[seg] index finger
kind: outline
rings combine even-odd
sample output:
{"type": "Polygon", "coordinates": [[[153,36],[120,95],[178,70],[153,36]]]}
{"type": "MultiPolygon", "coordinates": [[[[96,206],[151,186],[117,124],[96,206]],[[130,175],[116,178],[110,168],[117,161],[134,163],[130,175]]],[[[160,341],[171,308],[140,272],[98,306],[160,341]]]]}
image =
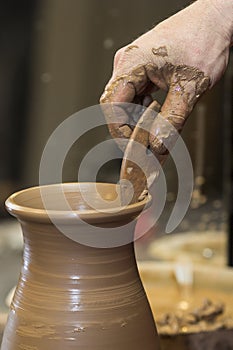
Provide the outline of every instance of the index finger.
{"type": "MultiPolygon", "coordinates": [[[[136,107],[129,104],[137,101],[135,100],[141,92],[145,89],[149,81],[146,71],[146,68],[142,65],[140,65],[135,68],[128,74],[124,74],[116,78],[112,78],[107,85],[103,94],[101,97],[100,101],[110,133],[113,138],[118,140],[117,142],[121,149],[124,150],[136,124],[144,109],[141,106],[136,112],[136,107]]],[[[147,97],[148,105],[151,101],[147,97]]]]}

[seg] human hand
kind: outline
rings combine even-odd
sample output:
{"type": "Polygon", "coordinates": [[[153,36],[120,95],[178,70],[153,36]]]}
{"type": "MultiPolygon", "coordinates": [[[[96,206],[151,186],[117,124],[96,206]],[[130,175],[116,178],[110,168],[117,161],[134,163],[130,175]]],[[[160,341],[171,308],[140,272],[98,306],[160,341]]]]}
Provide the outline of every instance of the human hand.
{"type": "MultiPolygon", "coordinates": [[[[233,0],[198,0],[193,4],[164,21],[151,30],[117,52],[115,58],[112,76],[101,98],[100,103],[132,103],[141,104],[147,107],[152,101],[151,93],[159,89],[167,90],[167,96],[161,108],[161,115],[167,120],[180,132],[199,97],[210,87],[212,87],[223,74],[227,65],[232,36],[233,0]]],[[[125,108],[118,121],[111,122],[112,112],[108,107],[105,113],[111,134],[115,138],[129,138],[138,118],[135,111],[125,108]]],[[[167,152],[164,142],[174,144],[172,133],[163,136],[155,120],[151,128],[150,145],[152,151],[157,154],[163,154],[167,152]]]]}

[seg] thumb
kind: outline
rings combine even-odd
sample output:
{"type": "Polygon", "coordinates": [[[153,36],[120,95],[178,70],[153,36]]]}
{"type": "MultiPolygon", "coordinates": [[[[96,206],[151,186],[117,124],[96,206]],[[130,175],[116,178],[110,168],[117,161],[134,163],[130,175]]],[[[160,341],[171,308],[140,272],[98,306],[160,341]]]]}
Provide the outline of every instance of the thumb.
{"type": "Polygon", "coordinates": [[[151,130],[149,141],[152,152],[162,155],[167,153],[174,146],[175,142],[195,104],[200,97],[207,89],[210,82],[209,78],[197,69],[190,67],[186,67],[185,74],[182,74],[176,71],[171,78],[169,90],[161,110],[159,117],[155,118],[151,130]]]}

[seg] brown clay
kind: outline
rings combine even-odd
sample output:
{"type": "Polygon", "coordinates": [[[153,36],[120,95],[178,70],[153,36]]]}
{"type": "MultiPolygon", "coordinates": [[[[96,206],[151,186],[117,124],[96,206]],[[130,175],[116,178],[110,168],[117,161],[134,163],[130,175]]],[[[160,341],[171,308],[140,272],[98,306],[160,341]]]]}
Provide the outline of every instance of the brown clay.
{"type": "Polygon", "coordinates": [[[164,57],[168,56],[168,52],[166,46],[162,46],[158,48],[152,48],[152,52],[154,55],[158,55],[159,56],[164,57]]]}
{"type": "MultiPolygon", "coordinates": [[[[201,71],[198,68],[185,65],[174,65],[167,60],[168,52],[166,46],[151,49],[153,55],[161,59],[160,66],[152,63],[136,66],[129,73],[117,77],[107,85],[104,93],[101,98],[101,103],[103,103],[103,109],[108,125],[112,137],[116,139],[119,146],[125,152],[121,172],[121,179],[129,180],[123,184],[122,195],[123,203],[136,202],[140,199],[145,190],[153,183],[153,179],[156,179],[158,171],[155,167],[148,165],[148,158],[143,151],[143,148],[137,147],[137,143],[151,150],[161,165],[165,162],[169,152],[174,145],[184,125],[187,118],[198,99],[208,87],[210,82],[209,78],[201,71]],[[166,89],[169,91],[160,111],[160,118],[150,118],[146,111],[142,116],[135,114],[135,109],[127,108],[127,103],[115,104],[110,102],[117,102],[116,96],[121,96],[123,102],[130,102],[139,103],[135,100],[147,92],[150,83],[153,82],[154,87],[166,89]],[[138,162],[132,162],[130,155],[137,154],[138,158],[138,162]],[[120,108],[121,104],[121,113],[116,114],[116,110],[120,108]],[[134,192],[132,197],[132,188],[133,186],[134,192]]],[[[152,109],[153,101],[148,109],[152,109]]]]}
{"type": "MultiPolygon", "coordinates": [[[[113,138],[118,139],[117,142],[123,151],[125,150],[127,143],[123,138],[130,138],[134,128],[135,124],[133,113],[122,113],[124,116],[124,121],[120,120],[116,121],[116,114],[113,107],[109,106],[113,102],[118,102],[116,96],[120,95],[122,99],[120,102],[137,103],[136,98],[143,95],[147,90],[150,84],[157,88],[165,90],[169,90],[165,101],[161,109],[161,115],[168,121],[180,132],[199,97],[206,91],[210,84],[210,78],[201,71],[195,67],[184,65],[175,65],[169,62],[167,58],[168,53],[166,46],[151,49],[153,56],[161,59],[157,62],[137,65],[127,74],[123,74],[117,77],[106,86],[105,91],[101,98],[101,103],[106,104],[103,108],[110,132],[113,138]]],[[[152,131],[149,139],[151,150],[155,153],[162,155],[166,153],[167,149],[163,143],[163,136],[159,132],[160,125],[152,125],[152,131]]],[[[169,139],[169,143],[174,144],[176,140],[172,134],[165,138],[169,139]]],[[[121,108],[124,109],[124,103],[121,108]]]]}
{"type": "Polygon", "coordinates": [[[132,45],[128,46],[125,50],[125,52],[127,52],[134,49],[138,49],[138,46],[136,45],[132,45]]]}
{"type": "MultiPolygon", "coordinates": [[[[152,184],[158,175],[158,167],[156,167],[150,156],[146,154],[149,146],[149,139],[151,126],[154,121],[156,114],[154,111],[158,113],[160,109],[160,105],[155,101],[153,101],[140,118],[133,132],[127,145],[122,163],[120,177],[121,180],[127,180],[130,182],[122,182],[122,200],[123,204],[131,202],[134,203],[144,199],[147,193],[148,185],[149,180],[152,184]],[[134,155],[137,155],[137,163],[132,161],[134,155]],[[133,185],[133,196],[131,196],[131,188],[128,184],[133,185]]],[[[157,155],[158,160],[162,163],[164,162],[167,155],[163,156],[157,155]]]]}
{"type": "MultiPolygon", "coordinates": [[[[160,336],[161,350],[220,350],[233,349],[233,295],[232,291],[233,287],[233,271],[225,266],[220,264],[222,266],[203,264],[194,264],[193,269],[194,277],[193,284],[188,291],[184,285],[179,286],[174,278],[174,270],[176,267],[176,262],[141,262],[139,265],[140,274],[145,287],[156,322],[160,336]]],[[[188,248],[186,244],[186,254],[188,248]]]]}
{"type": "MultiPolygon", "coordinates": [[[[159,349],[157,332],[152,314],[139,276],[135,260],[133,243],[111,248],[95,248],[83,245],[70,239],[60,232],[52,223],[42,203],[39,186],[18,193],[10,197],[6,203],[7,209],[21,222],[25,244],[21,274],[11,306],[8,319],[3,338],[2,350],[66,350],[70,349],[89,350],[154,350],[159,349]]],[[[98,225],[104,228],[111,226],[117,227],[139,215],[146,201],[129,206],[117,213],[110,213],[111,203],[116,197],[116,186],[112,184],[98,184],[98,190],[108,203],[106,212],[99,212],[85,203],[77,189],[77,184],[64,184],[63,188],[67,199],[77,216],[83,218],[87,222],[98,225]]],[[[78,225],[69,212],[59,208],[56,192],[59,185],[46,186],[51,200],[51,212],[54,205],[53,215],[64,225],[76,225],[77,233],[82,231],[84,223],[79,219],[78,225]]],[[[92,192],[93,187],[89,184],[83,184],[85,190],[98,204],[98,200],[92,192]]]]}

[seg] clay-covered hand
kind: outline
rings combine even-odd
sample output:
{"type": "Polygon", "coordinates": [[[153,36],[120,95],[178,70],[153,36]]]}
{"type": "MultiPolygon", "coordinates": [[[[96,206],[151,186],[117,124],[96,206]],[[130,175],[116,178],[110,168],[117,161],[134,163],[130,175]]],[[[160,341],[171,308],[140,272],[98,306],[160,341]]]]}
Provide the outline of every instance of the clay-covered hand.
{"type": "MultiPolygon", "coordinates": [[[[113,74],[100,100],[101,103],[135,103],[147,106],[152,102],[151,93],[159,89],[167,90],[167,95],[161,110],[161,115],[165,118],[180,132],[187,118],[198,99],[208,88],[212,87],[223,74],[227,66],[233,31],[233,0],[198,0],[193,4],[157,25],[151,30],[117,52],[115,56],[113,74]]],[[[106,115],[110,131],[114,138],[129,138],[136,122],[137,117],[135,113],[126,108],[117,121],[112,122],[112,110],[106,108],[106,115]]],[[[151,149],[158,154],[166,153],[166,149],[163,144],[164,138],[155,122],[151,130],[150,141],[151,149]]],[[[166,138],[173,137],[166,134],[166,138]]]]}

